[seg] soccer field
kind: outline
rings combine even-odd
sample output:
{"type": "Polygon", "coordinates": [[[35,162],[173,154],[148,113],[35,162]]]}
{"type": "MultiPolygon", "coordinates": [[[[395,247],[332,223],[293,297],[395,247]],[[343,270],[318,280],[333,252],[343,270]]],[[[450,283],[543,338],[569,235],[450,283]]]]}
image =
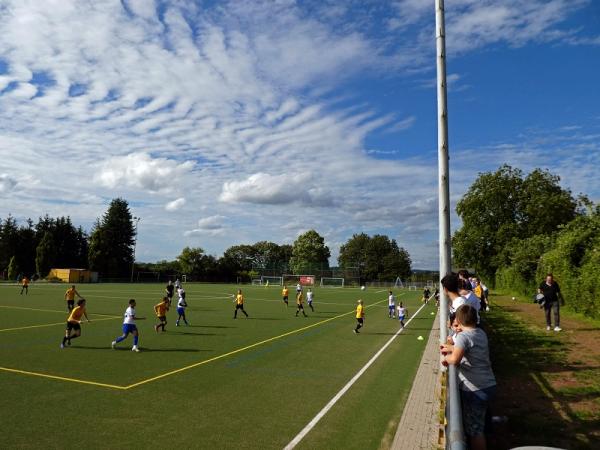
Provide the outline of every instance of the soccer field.
{"type": "MultiPolygon", "coordinates": [[[[79,293],[87,299],[87,310],[92,323],[82,322],[82,336],[65,349],[59,347],[64,331],[66,318],[65,285],[32,284],[28,296],[19,295],[19,286],[0,285],[0,377],[2,424],[0,448],[143,448],[155,445],[164,448],[257,449],[282,449],[297,435],[399,329],[399,322],[387,317],[387,290],[315,289],[315,313],[305,304],[308,317],[296,317],[294,299],[287,308],[281,299],[281,287],[243,286],[248,319],[241,314],[233,320],[235,285],[186,284],[188,326],[175,327],[175,307],[168,314],[167,333],[155,333],[153,305],[163,296],[163,284],[105,284],[77,285],[79,293]],[[131,336],[114,350],[109,345],[121,333],[122,317],[129,298],[137,299],[137,315],[148,319],[138,321],[140,353],[131,352],[131,336]],[[365,326],[359,335],[354,335],[356,299],[363,298],[366,306],[365,326]]],[[[435,305],[426,305],[392,343],[300,442],[297,449],[375,449],[390,446],[434,319],[435,305]]],[[[412,317],[420,307],[420,292],[395,291],[398,301],[403,301],[412,317]]]]}

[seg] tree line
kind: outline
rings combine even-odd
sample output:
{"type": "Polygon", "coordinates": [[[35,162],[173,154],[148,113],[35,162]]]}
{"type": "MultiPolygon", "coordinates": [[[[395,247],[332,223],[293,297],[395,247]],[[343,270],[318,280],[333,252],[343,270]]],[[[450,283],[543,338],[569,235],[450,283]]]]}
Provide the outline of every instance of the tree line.
{"type": "Polygon", "coordinates": [[[536,169],[526,175],[519,169],[504,164],[496,172],[481,173],[457,205],[457,212],[462,221],[462,227],[456,231],[452,240],[454,265],[473,268],[491,284],[495,282],[496,287],[509,290],[523,295],[532,296],[547,273],[552,273],[560,285],[568,307],[592,317],[600,317],[600,290],[598,274],[600,270],[600,207],[581,194],[575,199],[570,190],[559,187],[560,177],[546,170],[536,169]]]}
{"type": "MultiPolygon", "coordinates": [[[[119,198],[112,200],[105,214],[96,220],[89,235],[80,227],[75,227],[69,217],[50,218],[47,214],[35,224],[30,218],[20,227],[11,215],[0,222],[0,268],[5,278],[14,279],[20,275],[47,277],[51,268],[86,268],[99,272],[101,280],[128,279],[134,272],[148,275],[141,280],[151,280],[156,274],[158,279],[185,274],[190,280],[203,281],[246,281],[261,275],[279,276],[284,273],[332,276],[332,270],[329,266],[330,251],[323,238],[316,230],[310,230],[300,235],[292,245],[262,241],[251,244],[234,245],[228,248],[220,258],[206,253],[202,247],[185,247],[174,261],[163,260],[153,263],[134,263],[134,251],[136,235],[135,223],[126,200],[119,198]]],[[[341,248],[336,276],[358,277],[359,282],[379,280],[393,281],[398,276],[406,280],[411,272],[411,261],[408,252],[397,245],[395,240],[383,235],[369,236],[363,233],[352,236],[341,248]]]]}

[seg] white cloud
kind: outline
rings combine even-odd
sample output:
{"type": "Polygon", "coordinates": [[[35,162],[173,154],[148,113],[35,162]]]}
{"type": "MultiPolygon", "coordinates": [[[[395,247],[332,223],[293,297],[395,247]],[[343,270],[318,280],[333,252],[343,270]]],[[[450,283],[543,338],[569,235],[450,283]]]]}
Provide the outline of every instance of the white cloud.
{"type": "Polygon", "coordinates": [[[118,156],[110,158],[101,164],[101,168],[96,180],[102,185],[111,188],[116,188],[122,186],[132,187],[153,192],[160,191],[169,190],[172,184],[176,181],[175,177],[179,176],[193,169],[194,165],[193,161],[187,161],[181,164],[176,161],[163,158],[153,158],[149,155],[145,153],[135,153],[124,156],[118,156]]]}
{"type": "Polygon", "coordinates": [[[223,222],[228,218],[220,215],[214,215],[198,220],[197,228],[185,232],[184,235],[189,237],[206,235],[213,236],[218,236],[224,234],[226,227],[223,222]]]}
{"type": "Polygon", "coordinates": [[[17,183],[17,181],[13,178],[6,174],[0,174],[0,195],[6,194],[11,191],[16,187],[17,183]]]}
{"type": "Polygon", "coordinates": [[[185,198],[181,197],[167,203],[165,206],[165,210],[170,211],[175,211],[180,209],[184,206],[186,202],[185,198]]]}

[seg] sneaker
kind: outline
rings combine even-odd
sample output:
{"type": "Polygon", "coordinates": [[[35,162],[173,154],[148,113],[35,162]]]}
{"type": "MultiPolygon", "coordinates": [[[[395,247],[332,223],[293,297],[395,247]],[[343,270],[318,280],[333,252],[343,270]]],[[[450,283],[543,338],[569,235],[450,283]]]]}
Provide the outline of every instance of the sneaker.
{"type": "Polygon", "coordinates": [[[131,350],[134,352],[140,352],[140,350],[137,346],[133,346],[131,350]]]}
{"type": "Polygon", "coordinates": [[[116,347],[116,341],[114,341],[111,343],[111,346],[114,350],[116,347]]]}
{"type": "Polygon", "coordinates": [[[490,308],[488,307],[487,306],[485,310],[487,311],[485,312],[488,312],[490,311],[490,308]]]}
{"type": "Polygon", "coordinates": [[[61,349],[64,349],[65,347],[63,343],[61,343],[60,346],[61,349]]]}
{"type": "Polygon", "coordinates": [[[177,321],[175,325],[176,325],[177,328],[179,326],[179,322],[177,321]]]}
{"type": "Polygon", "coordinates": [[[554,329],[555,332],[563,331],[561,330],[563,329],[558,326],[557,325],[554,329]]]}
{"type": "Polygon", "coordinates": [[[158,333],[159,329],[158,331],[158,325],[155,325],[154,328],[156,333],[158,333]]]}
{"type": "Polygon", "coordinates": [[[356,335],[358,332],[355,328],[353,331],[356,335]]]}
{"type": "Polygon", "coordinates": [[[550,325],[549,327],[548,325],[546,328],[546,331],[550,331],[551,329],[550,325]]]}

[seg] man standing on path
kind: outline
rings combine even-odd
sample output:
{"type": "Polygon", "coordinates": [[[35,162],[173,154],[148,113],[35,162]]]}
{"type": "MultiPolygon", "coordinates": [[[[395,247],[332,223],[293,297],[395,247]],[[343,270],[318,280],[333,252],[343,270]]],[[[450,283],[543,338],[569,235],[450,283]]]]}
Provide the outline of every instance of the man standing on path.
{"type": "Polygon", "coordinates": [[[540,285],[538,289],[539,293],[544,295],[543,305],[546,321],[546,330],[551,331],[551,310],[554,310],[554,320],[555,324],[554,331],[558,332],[562,330],[560,327],[560,312],[559,295],[562,299],[562,295],[560,292],[560,288],[558,284],[553,278],[553,274],[548,273],[545,280],[540,285]]]}

